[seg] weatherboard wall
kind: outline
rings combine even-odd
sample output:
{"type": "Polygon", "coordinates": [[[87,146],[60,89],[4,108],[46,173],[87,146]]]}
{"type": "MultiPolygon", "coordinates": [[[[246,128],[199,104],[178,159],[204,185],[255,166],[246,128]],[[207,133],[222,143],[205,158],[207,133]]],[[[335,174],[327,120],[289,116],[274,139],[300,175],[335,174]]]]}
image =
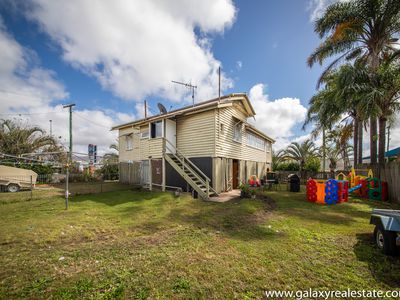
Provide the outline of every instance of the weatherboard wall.
{"type": "MultiPolygon", "coordinates": [[[[271,162],[271,157],[267,150],[263,150],[247,145],[246,129],[244,123],[241,126],[241,140],[236,142],[233,138],[234,134],[234,126],[239,120],[245,122],[247,117],[241,106],[237,104],[230,107],[221,108],[216,111],[216,120],[215,125],[216,139],[215,137],[216,145],[216,157],[226,157],[243,160],[247,160],[261,162],[271,162]]],[[[266,140],[266,142],[270,144],[270,142],[266,140]]]]}
{"type": "Polygon", "coordinates": [[[215,110],[209,110],[207,111],[201,112],[188,115],[177,118],[177,147],[186,157],[210,157],[214,156],[215,148],[215,110]]]}

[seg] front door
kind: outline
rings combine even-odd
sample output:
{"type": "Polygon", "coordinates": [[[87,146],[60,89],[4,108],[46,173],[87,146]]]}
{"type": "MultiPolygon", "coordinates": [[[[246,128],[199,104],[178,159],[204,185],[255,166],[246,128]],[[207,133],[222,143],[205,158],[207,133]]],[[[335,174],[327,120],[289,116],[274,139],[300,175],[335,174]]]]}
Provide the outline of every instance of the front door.
{"type": "Polygon", "coordinates": [[[232,171],[232,179],[233,177],[232,183],[232,187],[233,189],[237,189],[239,185],[239,164],[238,160],[233,160],[232,171]]]}
{"type": "Polygon", "coordinates": [[[165,137],[168,142],[167,141],[166,153],[171,153],[175,154],[176,150],[175,151],[176,145],[176,122],[173,120],[169,119],[165,119],[165,137]]]}

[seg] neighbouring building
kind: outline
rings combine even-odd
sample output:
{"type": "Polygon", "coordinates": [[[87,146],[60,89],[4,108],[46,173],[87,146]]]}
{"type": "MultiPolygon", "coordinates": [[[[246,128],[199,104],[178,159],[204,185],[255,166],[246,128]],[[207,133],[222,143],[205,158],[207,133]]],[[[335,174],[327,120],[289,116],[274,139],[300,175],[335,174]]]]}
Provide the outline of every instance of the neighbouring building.
{"type": "Polygon", "coordinates": [[[119,160],[121,164],[130,163],[129,167],[120,167],[121,179],[131,177],[132,170],[139,167],[140,183],[157,185],[163,188],[168,187],[180,187],[185,191],[196,191],[200,197],[207,199],[211,194],[238,188],[242,181],[246,181],[252,175],[262,176],[271,168],[273,139],[247,122],[248,118],[253,118],[256,114],[246,94],[232,94],[183,108],[116,126],[111,129],[119,131],[119,160]]]}

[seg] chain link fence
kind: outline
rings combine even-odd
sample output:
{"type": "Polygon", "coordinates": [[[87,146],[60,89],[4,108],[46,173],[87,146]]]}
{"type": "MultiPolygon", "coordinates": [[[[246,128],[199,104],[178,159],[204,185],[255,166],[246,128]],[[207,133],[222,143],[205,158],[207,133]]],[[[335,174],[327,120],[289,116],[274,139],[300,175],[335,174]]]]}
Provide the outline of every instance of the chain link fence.
{"type": "MultiPolygon", "coordinates": [[[[30,175],[24,176],[13,176],[6,174],[0,174],[0,204],[4,204],[22,201],[28,201],[40,199],[49,199],[64,198],[66,191],[66,174],[50,174],[34,176],[30,175]]],[[[68,190],[70,197],[81,195],[117,191],[132,189],[132,185],[125,183],[120,183],[118,173],[92,175],[81,173],[69,174],[68,190]]]]}

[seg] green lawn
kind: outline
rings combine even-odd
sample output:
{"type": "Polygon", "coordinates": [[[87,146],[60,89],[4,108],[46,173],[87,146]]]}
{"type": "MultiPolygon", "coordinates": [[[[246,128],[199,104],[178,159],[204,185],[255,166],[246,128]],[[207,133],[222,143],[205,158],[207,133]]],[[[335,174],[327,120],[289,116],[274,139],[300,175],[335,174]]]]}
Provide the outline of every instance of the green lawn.
{"type": "Polygon", "coordinates": [[[263,291],[269,289],[304,290],[310,288],[336,289],[398,289],[400,285],[400,259],[383,256],[375,248],[371,239],[372,227],[369,223],[370,210],[379,204],[368,200],[357,200],[334,206],[322,206],[306,202],[304,193],[266,192],[271,199],[245,200],[227,203],[212,203],[193,200],[186,196],[175,198],[169,194],[128,191],[118,191],[107,193],[72,197],[69,211],[65,211],[62,197],[48,197],[31,201],[6,201],[8,193],[0,193],[0,298],[36,298],[75,299],[79,298],[130,299],[247,299],[260,298],[263,291]]]}

